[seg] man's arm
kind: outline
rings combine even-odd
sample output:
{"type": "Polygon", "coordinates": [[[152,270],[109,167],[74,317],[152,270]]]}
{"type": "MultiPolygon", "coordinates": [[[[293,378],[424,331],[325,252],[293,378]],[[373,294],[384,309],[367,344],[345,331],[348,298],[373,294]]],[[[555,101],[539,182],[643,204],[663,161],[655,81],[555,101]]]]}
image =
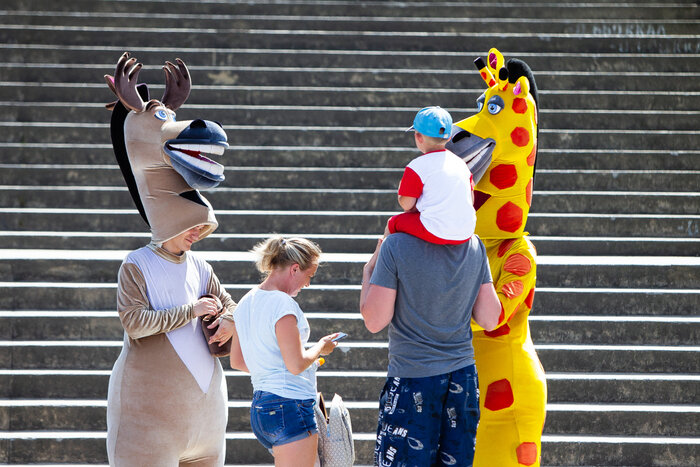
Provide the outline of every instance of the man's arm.
{"type": "Polygon", "coordinates": [[[488,282],[481,285],[479,292],[472,310],[472,317],[474,321],[487,331],[495,329],[498,324],[501,310],[501,304],[492,282],[488,282]]]}
{"type": "Polygon", "coordinates": [[[370,284],[370,280],[375,267],[382,241],[382,239],[380,239],[372,256],[363,269],[363,275],[360,302],[360,311],[367,329],[373,333],[377,333],[386,327],[392,320],[394,313],[394,307],[396,299],[396,290],[389,288],[376,285],[370,284]]]}

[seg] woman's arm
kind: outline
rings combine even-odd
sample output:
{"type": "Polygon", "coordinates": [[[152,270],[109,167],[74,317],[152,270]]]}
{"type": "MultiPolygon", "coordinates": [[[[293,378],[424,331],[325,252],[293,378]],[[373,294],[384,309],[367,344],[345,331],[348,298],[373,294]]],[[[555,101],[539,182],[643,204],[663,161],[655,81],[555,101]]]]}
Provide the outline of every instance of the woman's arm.
{"type": "Polygon", "coordinates": [[[244,360],[237,331],[233,321],[225,320],[221,322],[220,326],[225,326],[229,328],[231,333],[231,341],[230,364],[231,368],[247,372],[249,373],[249,370],[244,360]]]}
{"type": "Polygon", "coordinates": [[[307,369],[321,355],[329,355],[335,348],[338,343],[331,341],[338,333],[325,336],[310,348],[304,349],[299,331],[297,327],[297,318],[293,315],[285,315],[276,322],[275,330],[282,357],[287,368],[292,374],[297,375],[307,369]]]}

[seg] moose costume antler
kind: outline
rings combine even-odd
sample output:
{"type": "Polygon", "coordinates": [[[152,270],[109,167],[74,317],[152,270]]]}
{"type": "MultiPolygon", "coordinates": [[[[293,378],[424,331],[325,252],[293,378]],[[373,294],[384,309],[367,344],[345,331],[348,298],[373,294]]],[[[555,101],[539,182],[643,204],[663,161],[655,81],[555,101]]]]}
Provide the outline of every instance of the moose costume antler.
{"type": "Polygon", "coordinates": [[[218,226],[211,205],[197,190],[215,187],[224,179],[224,167],[203,154],[221,155],[228,146],[226,135],[220,123],[199,119],[177,123],[174,112],[188,99],[191,87],[190,74],[184,62],[176,58],[177,65],[167,61],[163,67],[166,85],[162,100],[149,99],[147,85],[137,83],[142,65],[126,51],[117,62],[114,76],[104,75],[108,86],[119,100],[106,105],[112,111],[111,130],[113,148],[131,195],[144,220],[150,225],[154,243],[161,243],[197,225],[207,225],[200,235],[202,239],[218,226]]]}

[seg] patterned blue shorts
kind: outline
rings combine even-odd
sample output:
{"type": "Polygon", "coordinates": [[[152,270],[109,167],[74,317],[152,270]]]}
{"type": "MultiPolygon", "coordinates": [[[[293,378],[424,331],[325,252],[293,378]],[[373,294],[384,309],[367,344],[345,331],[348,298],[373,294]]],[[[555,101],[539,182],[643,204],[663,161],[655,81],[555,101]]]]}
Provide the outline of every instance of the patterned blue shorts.
{"type": "Polygon", "coordinates": [[[388,377],[380,398],[380,409],[374,458],[374,465],[383,467],[436,466],[469,466],[473,465],[476,433],[480,415],[479,402],[478,379],[475,364],[450,373],[424,378],[408,378],[388,377]]]}
{"type": "Polygon", "coordinates": [[[318,432],[314,412],[315,399],[291,399],[282,397],[266,391],[255,391],[251,405],[250,418],[252,429],[258,441],[270,450],[273,446],[287,444],[305,438],[318,432]]]}

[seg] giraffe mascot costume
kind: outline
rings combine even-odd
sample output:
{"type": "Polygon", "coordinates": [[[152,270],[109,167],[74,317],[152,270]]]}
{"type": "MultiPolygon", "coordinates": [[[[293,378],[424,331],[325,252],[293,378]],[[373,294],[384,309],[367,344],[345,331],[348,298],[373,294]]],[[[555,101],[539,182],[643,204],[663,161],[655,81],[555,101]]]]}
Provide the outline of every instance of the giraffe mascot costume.
{"type": "Polygon", "coordinates": [[[455,124],[448,148],[465,159],[472,170],[475,180],[474,201],[477,217],[476,230],[486,248],[495,287],[502,305],[498,327],[489,333],[472,321],[473,339],[481,393],[481,419],[477,433],[474,465],[482,467],[540,466],[541,436],[545,418],[546,388],[545,374],[534,349],[529,330],[528,317],[533,304],[536,274],[536,251],[524,230],[531,203],[537,148],[537,131],[538,108],[536,85],[530,68],[523,61],[512,59],[505,65],[502,54],[497,49],[490,49],[486,65],[480,57],[475,63],[488,88],[478,100],[478,113],[455,124]]]}

